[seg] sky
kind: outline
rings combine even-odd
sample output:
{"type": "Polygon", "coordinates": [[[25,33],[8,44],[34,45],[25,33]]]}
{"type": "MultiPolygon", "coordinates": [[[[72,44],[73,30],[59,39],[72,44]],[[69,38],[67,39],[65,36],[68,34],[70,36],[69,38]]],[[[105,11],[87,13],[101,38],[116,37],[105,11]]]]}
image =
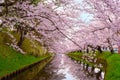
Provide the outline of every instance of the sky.
{"type": "Polygon", "coordinates": [[[85,23],[89,23],[93,17],[91,14],[84,12],[80,15],[80,17],[85,23]]]}
{"type": "MultiPolygon", "coordinates": [[[[85,23],[89,23],[90,21],[93,17],[94,16],[86,12],[82,12],[80,16],[80,20],[81,18],[83,22],[84,20],[85,23]]],[[[75,0],[76,3],[82,3],[83,0],[75,0]]]]}

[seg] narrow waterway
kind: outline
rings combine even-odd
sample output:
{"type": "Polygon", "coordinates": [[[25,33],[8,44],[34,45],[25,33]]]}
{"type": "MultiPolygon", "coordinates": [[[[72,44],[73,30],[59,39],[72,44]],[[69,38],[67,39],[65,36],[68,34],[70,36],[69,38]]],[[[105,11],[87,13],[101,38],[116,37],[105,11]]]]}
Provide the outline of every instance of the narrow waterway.
{"type": "MultiPolygon", "coordinates": [[[[82,64],[78,64],[78,63],[72,60],[67,55],[63,54],[57,54],[51,63],[50,63],[41,71],[34,77],[34,80],[97,80],[94,74],[93,76],[92,76],[88,74],[88,72],[83,69],[83,65],[82,64]]],[[[103,78],[99,79],[102,80],[102,79],[103,78]]]]}

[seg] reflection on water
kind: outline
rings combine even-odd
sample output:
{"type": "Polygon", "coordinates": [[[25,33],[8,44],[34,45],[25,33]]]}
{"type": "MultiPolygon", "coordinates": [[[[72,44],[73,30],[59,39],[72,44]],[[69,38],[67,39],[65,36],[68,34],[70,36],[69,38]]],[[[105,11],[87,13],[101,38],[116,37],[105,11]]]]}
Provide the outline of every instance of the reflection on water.
{"type": "Polygon", "coordinates": [[[88,73],[84,70],[83,69],[83,65],[81,64],[79,64],[70,59],[69,57],[64,54],[57,54],[51,63],[49,64],[41,71],[34,77],[34,80],[97,80],[95,76],[92,76],[88,75],[88,73]]]}
{"type": "MultiPolygon", "coordinates": [[[[65,78],[61,80],[79,80],[77,78],[70,73],[70,66],[69,66],[66,64],[64,58],[65,60],[65,55],[62,54],[61,57],[61,59],[59,67],[59,71],[58,72],[59,74],[62,73],[64,74],[65,78]]],[[[68,60],[68,62],[69,62],[69,61],[68,60]]]]}

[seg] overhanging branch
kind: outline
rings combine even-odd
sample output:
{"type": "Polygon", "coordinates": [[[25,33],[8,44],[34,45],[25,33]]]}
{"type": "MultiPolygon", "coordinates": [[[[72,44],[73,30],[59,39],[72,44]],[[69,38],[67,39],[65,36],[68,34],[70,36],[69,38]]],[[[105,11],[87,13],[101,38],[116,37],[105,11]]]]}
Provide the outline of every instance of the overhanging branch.
{"type": "Polygon", "coordinates": [[[29,17],[38,16],[42,18],[44,18],[48,20],[52,23],[52,26],[53,24],[56,29],[57,30],[64,36],[69,40],[72,42],[81,49],[82,49],[80,45],[74,41],[62,32],[55,24],[55,22],[48,18],[48,17],[40,15],[32,15],[28,16],[22,16],[21,18],[29,17]]]}

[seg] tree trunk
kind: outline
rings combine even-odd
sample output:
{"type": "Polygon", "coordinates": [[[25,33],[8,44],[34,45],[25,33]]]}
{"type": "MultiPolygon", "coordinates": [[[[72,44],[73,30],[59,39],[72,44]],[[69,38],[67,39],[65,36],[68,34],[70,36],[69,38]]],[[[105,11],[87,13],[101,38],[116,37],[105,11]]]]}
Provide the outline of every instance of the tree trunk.
{"type": "Polygon", "coordinates": [[[98,46],[97,49],[101,54],[103,52],[100,46],[98,46]]]}
{"type": "Polygon", "coordinates": [[[24,38],[24,34],[22,30],[20,33],[20,39],[17,45],[20,47],[21,46],[23,42],[25,37],[24,38]]]}
{"type": "Polygon", "coordinates": [[[113,55],[114,53],[113,47],[110,47],[110,51],[113,55]]]}
{"type": "Polygon", "coordinates": [[[109,38],[107,39],[109,46],[108,45],[109,48],[111,53],[113,54],[114,52],[113,47],[109,38]]]}
{"type": "Polygon", "coordinates": [[[8,11],[8,4],[7,0],[5,0],[5,11],[7,17],[8,11]]]}
{"type": "Polygon", "coordinates": [[[89,53],[89,49],[87,47],[86,52],[87,53],[89,53]]]}

